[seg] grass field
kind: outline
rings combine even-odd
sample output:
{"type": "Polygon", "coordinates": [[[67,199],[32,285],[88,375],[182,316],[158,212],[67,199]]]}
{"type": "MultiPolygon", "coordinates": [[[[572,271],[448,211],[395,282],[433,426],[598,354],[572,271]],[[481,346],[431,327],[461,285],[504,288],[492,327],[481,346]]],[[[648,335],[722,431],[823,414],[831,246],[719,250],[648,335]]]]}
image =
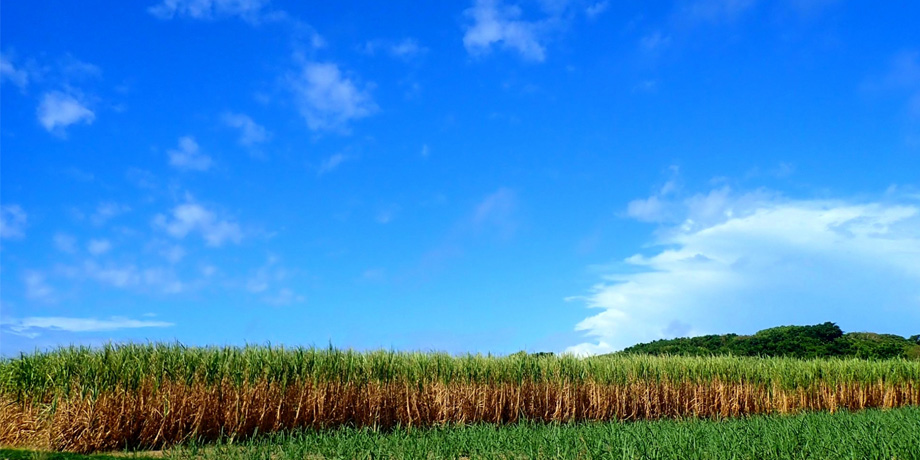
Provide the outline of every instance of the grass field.
{"type": "Polygon", "coordinates": [[[830,411],[920,406],[920,362],[900,359],[873,361],[855,359],[803,360],[776,358],[611,356],[586,359],[522,355],[499,357],[387,352],[359,353],[329,349],[237,348],[196,348],[155,344],[104,347],[100,349],[66,348],[47,353],[31,354],[0,362],[0,444],[79,452],[133,448],[155,449],[195,440],[247,439],[253,435],[297,429],[421,427],[479,423],[514,424],[522,420],[541,422],[565,422],[686,418],[722,418],[756,414],[791,414],[807,411],[830,411]]]}
{"type": "MultiPolygon", "coordinates": [[[[419,459],[497,458],[502,459],[883,459],[920,459],[920,407],[887,410],[868,410],[856,413],[811,413],[792,416],[754,416],[717,421],[701,419],[563,424],[520,423],[497,428],[493,425],[477,425],[465,427],[398,429],[387,432],[350,428],[319,432],[307,430],[265,436],[251,441],[203,446],[179,446],[160,453],[165,458],[181,460],[204,459],[380,459],[384,458],[419,459]]],[[[143,453],[114,456],[91,456],[0,450],[0,458],[18,459],[105,460],[137,456],[144,457],[143,453]]]]}

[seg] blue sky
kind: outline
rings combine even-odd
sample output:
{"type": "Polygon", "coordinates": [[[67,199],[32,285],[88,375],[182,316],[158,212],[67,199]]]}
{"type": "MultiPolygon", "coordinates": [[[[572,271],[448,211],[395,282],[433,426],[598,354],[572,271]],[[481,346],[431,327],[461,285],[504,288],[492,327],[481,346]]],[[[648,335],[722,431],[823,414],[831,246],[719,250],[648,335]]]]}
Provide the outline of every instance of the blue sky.
{"type": "Polygon", "coordinates": [[[286,2],[263,0],[168,0],[141,2],[4,2],[1,33],[0,209],[0,346],[4,355],[64,344],[177,340],[190,345],[262,343],[461,352],[567,351],[582,354],[612,351],[642,341],[703,333],[750,333],[767,326],[835,321],[845,330],[867,330],[905,335],[920,333],[920,35],[916,27],[920,7],[908,1],[878,6],[843,0],[680,0],[665,2],[463,0],[439,2],[286,2]]]}

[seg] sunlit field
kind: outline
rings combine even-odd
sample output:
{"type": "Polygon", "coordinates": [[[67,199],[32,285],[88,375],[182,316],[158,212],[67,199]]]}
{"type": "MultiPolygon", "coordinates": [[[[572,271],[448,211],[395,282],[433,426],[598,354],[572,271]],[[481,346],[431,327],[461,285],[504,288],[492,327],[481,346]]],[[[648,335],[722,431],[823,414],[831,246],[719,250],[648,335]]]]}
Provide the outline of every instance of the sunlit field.
{"type": "MultiPolygon", "coordinates": [[[[259,435],[300,430],[305,439],[368,439],[390,431],[392,449],[401,449],[396,433],[433,426],[442,431],[420,431],[421,441],[431,436],[477,436],[502,425],[495,436],[521,437],[523,432],[534,431],[534,450],[548,448],[536,440],[560,432],[587,439],[606,439],[605,430],[660,430],[664,433],[679,433],[686,425],[610,424],[566,425],[584,422],[709,419],[720,420],[763,414],[776,416],[821,411],[827,423],[851,423],[828,414],[874,408],[915,407],[901,412],[873,412],[866,423],[886,417],[916,421],[920,397],[920,362],[904,360],[814,359],[727,357],[667,357],[618,355],[589,358],[542,356],[519,354],[502,357],[386,352],[363,353],[330,349],[250,347],[242,348],[189,348],[178,345],[150,344],[63,349],[5,360],[0,365],[0,441],[5,446],[80,452],[132,449],[161,449],[180,444],[239,441],[259,435]],[[457,435],[444,434],[467,424],[481,427],[457,435]]],[[[780,417],[764,424],[796,423],[780,417]]]]}

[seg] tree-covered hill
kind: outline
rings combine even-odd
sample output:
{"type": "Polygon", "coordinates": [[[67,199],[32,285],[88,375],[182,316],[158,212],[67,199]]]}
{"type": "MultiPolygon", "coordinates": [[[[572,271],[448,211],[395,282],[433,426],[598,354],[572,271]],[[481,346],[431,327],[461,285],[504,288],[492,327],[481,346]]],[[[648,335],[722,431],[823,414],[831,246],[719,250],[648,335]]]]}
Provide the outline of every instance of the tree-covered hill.
{"type": "Polygon", "coordinates": [[[802,358],[831,357],[884,358],[902,357],[913,359],[920,359],[920,334],[905,338],[897,335],[860,332],[844,333],[835,323],[826,322],[822,324],[807,326],[782,326],[762,330],[750,336],[733,334],[700,336],[696,337],[661,340],[635,345],[620,352],[625,354],[680,355],[690,355],[703,356],[729,354],[740,356],[785,356],[802,358]]]}

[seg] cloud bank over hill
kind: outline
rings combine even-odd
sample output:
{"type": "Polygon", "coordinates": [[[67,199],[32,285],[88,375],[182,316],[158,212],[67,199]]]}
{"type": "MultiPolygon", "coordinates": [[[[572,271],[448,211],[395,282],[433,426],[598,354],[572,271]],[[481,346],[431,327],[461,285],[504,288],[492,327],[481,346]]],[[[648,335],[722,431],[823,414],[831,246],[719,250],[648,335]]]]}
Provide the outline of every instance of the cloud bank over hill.
{"type": "Polygon", "coordinates": [[[739,194],[727,187],[683,198],[670,197],[668,191],[628,204],[627,215],[636,220],[658,223],[657,238],[648,254],[636,254],[622,261],[584,296],[575,298],[600,311],[577,324],[576,329],[584,332],[589,340],[566,350],[580,355],[611,352],[636,343],[679,336],[733,332],[752,332],[758,328],[783,324],[810,324],[841,317],[862,319],[860,323],[840,324],[845,330],[873,329],[879,316],[904,318],[905,325],[920,322],[920,206],[915,197],[888,196],[876,201],[835,200],[827,199],[795,200],[765,190],[739,194]]]}

